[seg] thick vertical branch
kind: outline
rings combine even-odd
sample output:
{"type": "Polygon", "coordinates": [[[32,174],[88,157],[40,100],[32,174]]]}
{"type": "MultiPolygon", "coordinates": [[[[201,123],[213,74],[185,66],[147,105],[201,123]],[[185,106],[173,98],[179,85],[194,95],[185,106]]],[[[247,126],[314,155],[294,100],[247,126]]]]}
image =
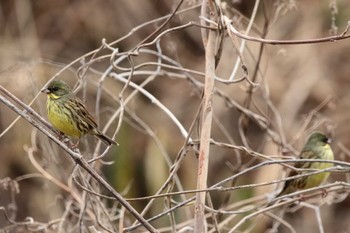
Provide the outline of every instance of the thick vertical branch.
{"type": "MultiPolygon", "coordinates": [[[[217,32],[211,29],[208,34],[208,38],[203,38],[205,49],[205,82],[203,98],[203,102],[201,121],[201,128],[200,145],[198,163],[197,185],[197,189],[203,189],[207,188],[207,179],[208,171],[209,155],[212,119],[213,112],[212,105],[212,95],[214,87],[215,75],[215,44],[217,32]]],[[[200,192],[196,194],[195,215],[195,233],[204,232],[205,219],[204,216],[204,209],[206,193],[204,192],[200,192]]],[[[215,21],[215,17],[216,13],[214,4],[215,4],[213,0],[203,1],[203,7],[207,7],[206,2],[208,3],[209,9],[209,13],[211,20],[215,21]]]]}

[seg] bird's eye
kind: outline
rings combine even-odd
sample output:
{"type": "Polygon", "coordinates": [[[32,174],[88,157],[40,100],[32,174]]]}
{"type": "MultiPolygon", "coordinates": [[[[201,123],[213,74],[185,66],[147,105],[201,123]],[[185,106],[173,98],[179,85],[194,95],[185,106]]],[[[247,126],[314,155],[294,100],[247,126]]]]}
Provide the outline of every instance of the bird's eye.
{"type": "Polygon", "coordinates": [[[51,90],[53,92],[58,91],[60,89],[57,87],[52,87],[51,90]]]}

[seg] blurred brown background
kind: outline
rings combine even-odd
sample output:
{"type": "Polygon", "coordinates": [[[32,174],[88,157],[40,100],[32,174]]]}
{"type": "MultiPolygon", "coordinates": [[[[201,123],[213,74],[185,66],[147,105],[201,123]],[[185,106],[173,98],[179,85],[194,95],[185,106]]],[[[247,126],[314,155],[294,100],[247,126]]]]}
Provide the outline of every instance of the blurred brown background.
{"type": "MultiPolygon", "coordinates": [[[[0,84],[26,103],[32,101],[49,79],[67,64],[85,54],[100,47],[103,38],[109,43],[126,35],[138,25],[171,13],[179,1],[140,0],[99,1],[95,0],[55,1],[44,1],[2,0],[0,4],[0,84]]],[[[262,56],[258,59],[260,43],[248,42],[243,55],[251,78],[258,63],[258,68],[255,82],[261,84],[253,93],[252,111],[270,118],[275,131],[284,133],[287,142],[291,142],[301,130],[310,112],[326,101],[313,117],[307,128],[313,127],[335,135],[335,142],[332,146],[338,160],[349,161],[348,156],[339,149],[338,142],[350,148],[348,120],[350,116],[349,76],[350,72],[350,39],[334,42],[297,45],[264,45],[262,56]],[[277,125],[266,99],[270,100],[277,110],[282,122],[282,130],[277,129],[277,125]]],[[[62,215],[68,195],[50,182],[35,175],[21,179],[25,174],[38,174],[25,149],[32,144],[40,144],[37,160],[48,172],[62,181],[68,178],[73,168],[72,162],[39,132],[34,131],[32,126],[20,119],[11,129],[0,138],[0,206],[4,206],[16,221],[23,221],[29,216],[40,222],[47,222],[62,215]],[[18,179],[18,194],[14,185],[4,178],[18,179]],[[39,142],[33,142],[33,138],[37,138],[39,142]],[[50,153],[44,150],[50,147],[50,153]]],[[[104,166],[103,172],[111,184],[120,192],[125,191],[127,197],[139,197],[154,194],[168,177],[169,168],[154,142],[145,129],[136,126],[132,114],[137,114],[157,136],[172,162],[184,144],[184,137],[163,112],[142,95],[138,95],[128,105],[130,110],[116,138],[120,146],[109,151],[106,161],[115,161],[113,165],[104,166]]],[[[317,1],[288,1],[265,1],[260,5],[251,36],[261,37],[265,21],[269,21],[266,39],[290,40],[319,38],[342,33],[350,19],[350,1],[324,1],[317,1]]],[[[200,104],[200,92],[186,79],[159,75],[156,80],[144,87],[167,107],[179,120],[188,131],[200,104]]],[[[191,27],[165,35],[160,44],[164,54],[179,62],[183,67],[204,72],[204,51],[199,27],[191,27]]],[[[228,107],[223,98],[216,96],[214,100],[215,118],[212,135],[215,140],[232,143],[224,132],[223,127],[237,145],[244,145],[238,132],[240,111],[233,107],[228,107]]],[[[217,147],[212,147],[208,183],[212,185],[242,169],[258,162],[243,154],[237,155],[243,161],[239,169],[233,170],[227,163],[235,165],[238,161],[234,151],[217,147]]],[[[108,94],[103,94],[100,114],[93,112],[95,106],[96,84],[101,74],[90,70],[85,76],[88,81],[87,92],[80,91],[78,95],[85,99],[90,110],[99,117],[101,129],[118,105],[108,94]]],[[[339,204],[325,205],[321,208],[324,232],[350,232],[347,220],[350,216],[349,208],[350,202],[348,198],[339,204]]],[[[246,139],[253,150],[269,155],[281,155],[281,148],[266,137],[266,132],[251,120],[246,132],[246,139]]],[[[255,1],[225,1],[237,28],[245,31],[254,6],[255,1]]],[[[231,40],[226,36],[216,75],[226,80],[232,72],[237,56],[231,40]]],[[[184,189],[195,189],[197,163],[194,151],[190,151],[178,173],[184,189]]],[[[297,215],[288,215],[286,220],[291,221],[297,232],[318,232],[314,212],[306,210],[297,215]],[[310,224],[300,229],[300,221],[311,218],[310,224]]],[[[248,184],[276,179],[281,175],[280,165],[275,168],[267,167],[240,177],[236,184],[248,184]]],[[[129,51],[155,30],[160,25],[162,20],[142,28],[116,45],[120,52],[129,51]]],[[[248,85],[244,83],[229,85],[217,83],[217,87],[229,98],[243,105],[246,98],[248,85]]],[[[176,16],[170,21],[166,28],[182,25],[192,20],[199,21],[200,7],[176,16]]],[[[259,190],[241,190],[230,193],[232,202],[256,195],[263,195],[274,190],[275,185],[259,190]]],[[[0,126],[2,134],[17,116],[1,103],[0,114],[0,126]]],[[[79,62],[58,76],[73,85],[77,83],[76,70],[81,66],[79,62]]],[[[116,98],[124,85],[120,82],[108,78],[106,90],[116,98]]],[[[45,96],[39,95],[32,107],[45,117],[45,96]]],[[[227,197],[227,193],[213,193],[213,203],[219,207],[227,197]]],[[[92,66],[102,72],[109,66],[109,59],[103,59],[92,66]]],[[[308,132],[299,136],[292,145],[300,151],[308,132]]],[[[136,65],[156,58],[142,54],[135,58],[136,65]]],[[[346,181],[346,174],[332,174],[329,182],[346,181]]],[[[199,1],[185,1],[181,9],[195,6],[199,1]]],[[[0,228],[9,224],[0,211],[0,228]]],[[[161,203],[149,212],[150,217],[163,208],[161,203]]],[[[147,202],[132,202],[136,209],[141,210],[147,202]]],[[[136,76],[133,81],[140,84],[145,76],[136,76]]],[[[251,232],[262,232],[269,223],[251,232]]],[[[82,151],[91,152],[84,143],[82,151]]],[[[240,78],[243,72],[240,68],[236,76],[240,78]]],[[[203,77],[196,76],[197,81],[203,82],[203,77]]],[[[159,226],[166,225],[159,221],[159,226]]],[[[282,227],[279,232],[286,232],[282,227]]],[[[117,121],[112,128],[116,129],[117,121]]],[[[196,139],[198,134],[191,135],[196,139]]],[[[125,68],[130,66],[124,62],[125,68]]],[[[149,48],[155,50],[155,45],[149,48]]],[[[126,93],[131,93],[132,87],[126,93]]]]}

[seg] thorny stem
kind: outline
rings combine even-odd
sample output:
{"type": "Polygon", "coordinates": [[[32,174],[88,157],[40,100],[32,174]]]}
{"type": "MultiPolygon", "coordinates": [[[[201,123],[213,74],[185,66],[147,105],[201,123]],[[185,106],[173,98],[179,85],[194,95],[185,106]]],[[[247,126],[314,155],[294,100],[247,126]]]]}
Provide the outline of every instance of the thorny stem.
{"type": "MultiPolygon", "coordinates": [[[[213,112],[212,105],[212,97],[214,89],[215,77],[215,44],[217,33],[215,30],[209,30],[208,39],[203,38],[205,50],[205,83],[203,97],[203,103],[201,121],[201,127],[200,144],[198,160],[197,189],[205,189],[207,186],[207,182],[209,159],[210,140],[211,134],[211,129],[213,112]]],[[[196,193],[195,216],[195,233],[204,232],[205,219],[204,210],[205,203],[206,197],[206,193],[196,193]]],[[[202,8],[209,8],[209,14],[212,19],[217,18],[215,10],[215,4],[213,0],[203,1],[202,8]]]]}

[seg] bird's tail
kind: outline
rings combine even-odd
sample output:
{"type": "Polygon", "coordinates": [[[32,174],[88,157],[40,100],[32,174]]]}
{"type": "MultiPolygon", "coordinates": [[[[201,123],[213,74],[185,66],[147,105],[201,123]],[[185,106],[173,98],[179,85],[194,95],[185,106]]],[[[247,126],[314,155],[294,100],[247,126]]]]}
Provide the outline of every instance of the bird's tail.
{"type": "Polygon", "coordinates": [[[94,135],[98,138],[104,143],[109,146],[113,144],[116,145],[118,145],[118,143],[107,136],[101,133],[102,132],[98,132],[94,135]]]}

